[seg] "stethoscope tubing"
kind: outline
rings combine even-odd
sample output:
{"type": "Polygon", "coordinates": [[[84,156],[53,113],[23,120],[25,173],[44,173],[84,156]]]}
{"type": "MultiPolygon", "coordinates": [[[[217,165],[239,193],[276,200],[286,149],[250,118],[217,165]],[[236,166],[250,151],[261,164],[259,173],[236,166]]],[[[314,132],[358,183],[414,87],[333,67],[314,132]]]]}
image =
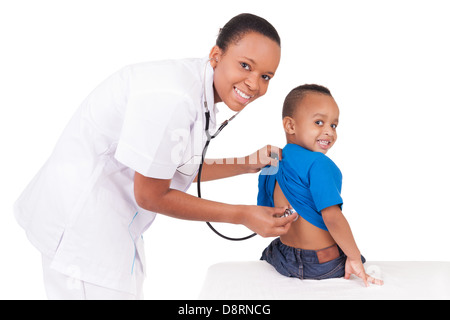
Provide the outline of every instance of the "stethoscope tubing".
{"type": "MultiPolygon", "coordinates": [[[[234,115],[228,120],[224,121],[218,129],[213,135],[210,135],[209,130],[209,125],[210,117],[209,110],[205,111],[206,122],[205,127],[205,131],[207,138],[205,145],[202,152],[201,163],[200,162],[197,178],[197,192],[198,198],[201,198],[201,178],[203,166],[207,150],[211,140],[217,136],[225,127],[230,121],[234,119],[239,112],[234,115]]],[[[212,226],[210,222],[206,222],[210,229],[219,236],[227,240],[234,241],[241,241],[249,239],[257,235],[256,233],[251,234],[247,236],[239,238],[235,238],[226,236],[219,232],[212,226]]],[[[205,104],[206,106],[206,101],[205,104]]]]}
{"type": "MultiPolygon", "coordinates": [[[[201,163],[200,162],[197,178],[197,192],[198,198],[201,198],[201,178],[203,166],[207,150],[211,140],[217,136],[224,128],[232,120],[238,115],[240,111],[235,114],[229,119],[224,121],[213,135],[210,135],[209,130],[210,118],[210,114],[206,97],[206,88],[205,84],[206,78],[206,71],[208,64],[212,59],[211,57],[205,65],[203,83],[204,98],[205,118],[205,132],[207,139],[204,147],[202,152],[201,163]]],[[[206,222],[206,223],[212,231],[221,237],[228,240],[233,241],[239,241],[246,240],[255,236],[256,232],[248,236],[240,238],[235,238],[226,236],[217,231],[211,224],[210,222],[206,222]]]]}

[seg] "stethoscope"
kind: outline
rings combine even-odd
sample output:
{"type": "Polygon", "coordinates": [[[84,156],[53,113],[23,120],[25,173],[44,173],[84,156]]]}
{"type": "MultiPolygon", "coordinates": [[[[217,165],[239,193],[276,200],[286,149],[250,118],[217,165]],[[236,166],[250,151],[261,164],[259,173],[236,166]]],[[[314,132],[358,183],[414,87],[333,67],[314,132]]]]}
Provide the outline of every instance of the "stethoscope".
{"type": "MultiPolygon", "coordinates": [[[[206,121],[205,127],[205,131],[207,138],[207,140],[202,152],[201,162],[200,163],[197,178],[197,193],[199,198],[201,198],[201,175],[206,153],[211,140],[218,136],[218,135],[224,128],[228,123],[236,117],[239,112],[234,115],[229,119],[224,121],[213,135],[209,134],[209,130],[210,114],[208,109],[205,113],[206,121]]],[[[213,227],[210,222],[205,222],[210,228],[211,230],[221,237],[228,240],[235,241],[240,241],[252,238],[252,237],[256,236],[256,232],[248,236],[240,238],[234,238],[226,236],[222,234],[213,227]]],[[[206,100],[205,104],[206,108],[207,106],[206,100]]]]}
{"type": "MultiPolygon", "coordinates": [[[[207,150],[210,143],[212,139],[216,138],[221,131],[227,126],[229,122],[233,120],[240,112],[240,111],[235,114],[227,120],[224,121],[212,136],[209,131],[210,119],[210,113],[206,97],[206,87],[205,83],[206,79],[206,69],[208,64],[211,60],[210,58],[205,65],[205,68],[203,81],[204,97],[205,119],[205,132],[207,139],[204,147],[202,153],[201,161],[199,167],[197,178],[197,194],[200,199],[201,197],[201,180],[202,170],[207,150]]],[[[248,236],[240,238],[235,238],[226,236],[217,231],[211,224],[210,222],[206,222],[210,229],[218,235],[223,238],[232,241],[240,241],[249,239],[257,235],[254,233],[248,236]]]]}
{"type": "MultiPolygon", "coordinates": [[[[197,192],[198,198],[201,198],[201,175],[206,153],[209,145],[212,139],[216,138],[221,131],[227,126],[229,122],[233,120],[240,112],[240,111],[235,114],[227,120],[224,121],[212,136],[209,131],[210,119],[210,114],[206,97],[206,87],[205,83],[206,79],[206,68],[211,59],[206,62],[203,82],[204,96],[205,120],[206,118],[205,127],[205,132],[207,139],[204,147],[202,153],[201,161],[199,167],[197,178],[197,192]]],[[[206,222],[210,229],[218,235],[223,238],[232,241],[240,241],[249,239],[257,235],[257,233],[253,233],[247,236],[239,238],[235,238],[226,236],[217,231],[211,224],[210,222],[206,222]]],[[[293,208],[288,208],[284,213],[283,217],[292,214],[296,212],[293,208]]]]}

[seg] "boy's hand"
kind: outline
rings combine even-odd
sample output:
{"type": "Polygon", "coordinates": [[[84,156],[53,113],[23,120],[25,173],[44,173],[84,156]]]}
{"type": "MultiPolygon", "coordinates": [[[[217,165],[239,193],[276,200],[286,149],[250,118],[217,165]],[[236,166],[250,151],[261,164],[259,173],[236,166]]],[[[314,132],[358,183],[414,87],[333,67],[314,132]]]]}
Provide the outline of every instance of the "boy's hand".
{"type": "Polygon", "coordinates": [[[361,259],[353,260],[352,260],[348,258],[347,259],[345,267],[345,279],[349,279],[351,274],[355,274],[359,278],[363,279],[365,286],[368,287],[370,283],[378,285],[383,285],[384,283],[382,280],[374,278],[373,277],[366,274],[361,259]]]}

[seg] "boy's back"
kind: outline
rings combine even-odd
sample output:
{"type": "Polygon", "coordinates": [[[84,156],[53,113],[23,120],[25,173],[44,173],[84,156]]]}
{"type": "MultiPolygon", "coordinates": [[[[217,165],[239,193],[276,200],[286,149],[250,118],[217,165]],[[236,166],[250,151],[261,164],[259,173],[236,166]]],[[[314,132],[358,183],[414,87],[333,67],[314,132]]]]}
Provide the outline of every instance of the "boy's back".
{"type": "Polygon", "coordinates": [[[336,244],[328,231],[320,214],[321,207],[342,204],[342,199],[340,195],[342,175],[336,165],[328,158],[324,154],[307,150],[295,144],[287,144],[283,150],[283,158],[275,175],[268,175],[263,171],[259,179],[258,205],[263,205],[279,207],[293,207],[299,215],[299,219],[292,225],[287,234],[281,237],[281,241],[288,246],[312,250],[318,250],[336,244]]]}

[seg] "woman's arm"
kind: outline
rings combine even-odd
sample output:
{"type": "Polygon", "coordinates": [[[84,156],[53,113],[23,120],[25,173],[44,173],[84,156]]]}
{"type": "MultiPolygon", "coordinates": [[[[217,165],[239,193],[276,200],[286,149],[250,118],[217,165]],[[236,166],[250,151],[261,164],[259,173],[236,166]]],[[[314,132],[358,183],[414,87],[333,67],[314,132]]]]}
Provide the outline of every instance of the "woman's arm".
{"type": "Polygon", "coordinates": [[[172,180],[158,179],[146,177],[136,172],[134,180],[134,190],[136,200],[139,206],[147,210],[164,214],[175,218],[200,221],[221,222],[244,225],[253,231],[264,237],[272,237],[281,235],[286,233],[295,218],[295,215],[282,218],[277,218],[284,213],[285,208],[274,208],[258,206],[238,205],[232,205],[201,199],[183,192],[169,188],[172,180]]]}
{"type": "MultiPolygon", "coordinates": [[[[277,160],[270,156],[276,154],[280,160],[281,158],[281,149],[270,145],[267,145],[249,156],[238,158],[216,159],[206,159],[204,163],[201,178],[202,182],[220,179],[248,173],[255,173],[260,171],[261,169],[270,164],[274,165],[277,160]]],[[[197,182],[197,176],[194,181],[197,182]]]]}

